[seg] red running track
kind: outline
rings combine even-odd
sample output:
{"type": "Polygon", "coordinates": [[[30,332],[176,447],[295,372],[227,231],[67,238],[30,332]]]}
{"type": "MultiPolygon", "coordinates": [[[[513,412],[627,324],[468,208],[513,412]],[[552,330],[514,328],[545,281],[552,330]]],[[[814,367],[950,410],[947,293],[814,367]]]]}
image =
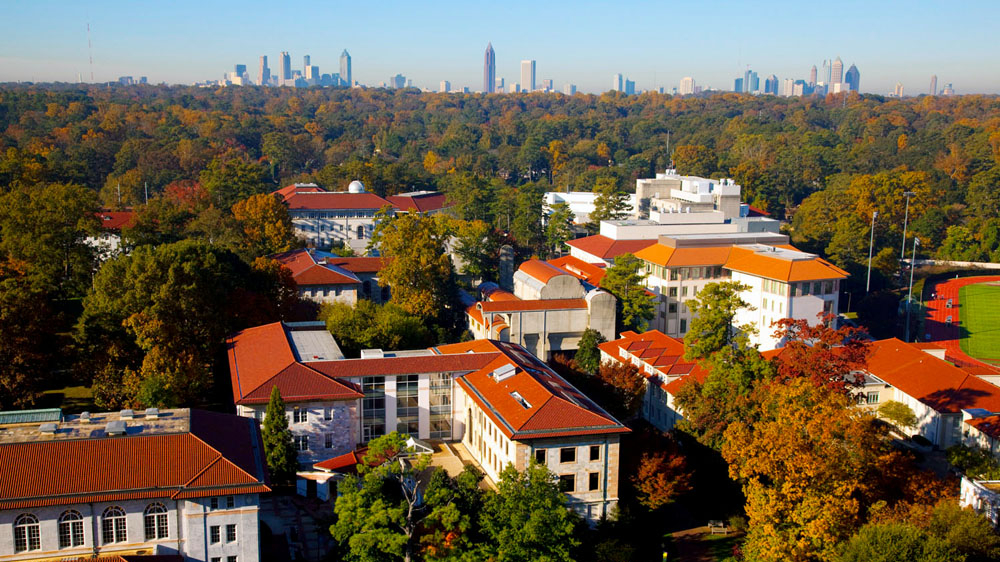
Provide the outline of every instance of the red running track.
{"type": "Polygon", "coordinates": [[[959,338],[960,305],[959,298],[959,289],[967,285],[988,282],[1000,281],[1000,276],[982,276],[980,277],[967,277],[938,282],[932,288],[935,298],[926,302],[927,314],[925,321],[925,331],[929,341],[941,344],[946,350],[946,358],[961,367],[975,367],[984,368],[1000,373],[1000,369],[971,357],[966,354],[961,350],[959,338]],[[946,321],[948,316],[952,316],[952,322],[949,326],[946,321]],[[948,299],[952,300],[952,308],[947,308],[948,299]]]}

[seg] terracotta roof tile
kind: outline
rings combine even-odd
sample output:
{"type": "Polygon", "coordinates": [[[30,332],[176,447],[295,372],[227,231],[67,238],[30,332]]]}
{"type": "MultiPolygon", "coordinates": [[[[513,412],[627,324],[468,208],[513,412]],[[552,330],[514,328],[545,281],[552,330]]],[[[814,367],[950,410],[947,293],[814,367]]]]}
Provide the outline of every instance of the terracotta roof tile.
{"type": "Polygon", "coordinates": [[[353,451],[319,462],[312,464],[315,469],[323,470],[332,472],[353,473],[357,473],[357,465],[361,463],[367,451],[367,447],[362,447],[353,451]]]}
{"type": "Polygon", "coordinates": [[[101,230],[119,231],[126,226],[131,226],[135,216],[135,212],[131,210],[119,211],[113,211],[103,210],[95,214],[100,221],[100,226],[101,230]]]}
{"type": "Polygon", "coordinates": [[[396,195],[385,197],[398,211],[405,212],[412,212],[425,213],[445,208],[449,206],[446,196],[442,193],[438,192],[418,192],[416,193],[396,195]]]}
{"type": "Polygon", "coordinates": [[[819,280],[842,279],[848,276],[847,272],[814,255],[811,259],[785,259],[776,255],[769,255],[765,252],[759,252],[748,246],[734,246],[729,258],[724,267],[728,269],[775,280],[790,282],[819,280]]]}
{"type": "Polygon", "coordinates": [[[563,256],[563,257],[547,261],[548,263],[561,268],[577,278],[598,287],[606,272],[604,268],[598,266],[584,261],[574,256],[563,256]]]}
{"type": "Polygon", "coordinates": [[[556,299],[503,301],[481,302],[476,304],[484,312],[509,312],[526,311],[549,310],[582,309],[588,308],[586,300],[582,299],[556,299]]]}
{"type": "Polygon", "coordinates": [[[319,258],[307,249],[300,249],[273,255],[272,259],[281,263],[291,271],[296,284],[301,286],[312,285],[347,285],[360,284],[360,280],[351,272],[336,265],[321,257],[319,258]]]}
{"type": "Polygon", "coordinates": [[[670,267],[703,266],[724,265],[729,258],[732,246],[718,246],[698,248],[676,248],[657,243],[638,251],[635,255],[641,259],[661,266],[670,267]]]}
{"type": "Polygon", "coordinates": [[[547,283],[553,278],[562,275],[569,275],[569,273],[561,268],[543,261],[535,259],[531,259],[524,262],[519,266],[518,270],[543,283],[547,283]]]}
{"type": "Polygon", "coordinates": [[[290,210],[315,210],[364,209],[378,210],[385,206],[392,206],[388,201],[372,193],[324,192],[308,192],[298,191],[287,197],[285,201],[288,205],[290,210]]]}
{"type": "MultiPolygon", "coordinates": [[[[608,355],[623,363],[630,364],[630,361],[621,356],[620,350],[624,349],[630,354],[638,357],[646,363],[651,365],[664,374],[672,376],[688,375],[697,367],[696,363],[688,362],[683,359],[684,347],[683,341],[666,335],[657,330],[650,330],[640,334],[630,331],[623,332],[620,339],[600,344],[599,348],[608,355]]],[[[640,372],[646,379],[654,379],[653,375],[640,368],[640,372]]]]}
{"type": "Polygon", "coordinates": [[[274,191],[272,194],[280,197],[285,202],[293,195],[297,193],[311,193],[326,192],[326,190],[318,186],[314,185],[293,184],[274,191]]]}
{"type": "Polygon", "coordinates": [[[309,366],[330,377],[356,377],[380,375],[397,375],[423,373],[460,372],[477,370],[497,357],[498,353],[486,353],[464,354],[410,356],[406,357],[390,357],[311,362],[309,366]]]}
{"type": "Polygon", "coordinates": [[[965,423],[973,427],[982,433],[994,439],[1000,439],[1000,415],[993,415],[984,417],[965,420],[965,423]]]}
{"type": "Polygon", "coordinates": [[[657,240],[616,240],[600,235],[594,235],[567,241],[568,245],[605,260],[609,260],[625,253],[635,253],[649,246],[656,244],[657,240]]]}

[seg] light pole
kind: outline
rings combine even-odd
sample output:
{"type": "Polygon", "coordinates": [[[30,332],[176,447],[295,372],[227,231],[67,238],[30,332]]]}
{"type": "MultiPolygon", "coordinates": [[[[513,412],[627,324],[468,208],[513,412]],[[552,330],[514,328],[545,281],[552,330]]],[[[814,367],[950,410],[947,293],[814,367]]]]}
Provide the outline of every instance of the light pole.
{"type": "Polygon", "coordinates": [[[915,260],[915,254],[916,248],[919,243],[919,239],[915,237],[913,245],[913,249],[910,266],[910,278],[907,301],[906,327],[905,330],[905,341],[909,343],[910,320],[911,298],[913,279],[913,275],[915,260]]]}
{"type": "Polygon", "coordinates": [[[873,211],[872,220],[870,239],[870,243],[868,263],[868,268],[866,286],[866,293],[870,292],[870,283],[871,267],[873,248],[873,243],[875,220],[877,216],[877,211],[873,211]]]}
{"type": "Polygon", "coordinates": [[[906,197],[906,210],[904,216],[904,225],[903,236],[901,246],[901,261],[905,259],[905,242],[907,226],[908,218],[908,210],[910,199],[916,193],[911,191],[907,191],[902,194],[906,197]]]}

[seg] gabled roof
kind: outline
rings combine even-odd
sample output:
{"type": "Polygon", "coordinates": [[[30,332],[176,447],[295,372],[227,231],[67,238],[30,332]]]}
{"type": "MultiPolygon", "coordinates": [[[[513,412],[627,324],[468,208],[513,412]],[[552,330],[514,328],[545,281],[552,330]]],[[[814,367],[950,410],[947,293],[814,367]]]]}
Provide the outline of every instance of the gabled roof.
{"type": "Polygon", "coordinates": [[[429,355],[352,359],[313,362],[308,365],[330,377],[356,377],[382,375],[388,376],[409,374],[428,373],[463,372],[475,370],[481,368],[495,358],[496,353],[429,355]]]}
{"type": "Polygon", "coordinates": [[[578,299],[556,299],[534,300],[512,300],[490,301],[479,302],[476,306],[484,312],[513,312],[522,311],[588,309],[587,302],[583,297],[578,299]]]}
{"type": "Polygon", "coordinates": [[[285,200],[290,210],[334,210],[353,209],[378,210],[385,206],[392,206],[388,201],[372,193],[326,192],[306,192],[298,191],[288,196],[285,200]]]}
{"type": "Polygon", "coordinates": [[[968,419],[964,422],[984,434],[994,439],[1000,439],[1000,415],[992,415],[983,417],[968,419]]]}
{"type": "Polygon", "coordinates": [[[734,246],[724,267],[731,270],[766,278],[786,282],[843,279],[847,277],[848,273],[818,256],[783,247],[769,246],[758,244],[734,246]]]}
{"type": "Polygon", "coordinates": [[[580,238],[565,242],[570,246],[592,255],[596,256],[604,260],[609,260],[625,253],[635,253],[642,249],[657,243],[657,240],[615,240],[602,235],[594,235],[586,237],[580,238]]]}
{"type": "Polygon", "coordinates": [[[22,509],[31,507],[74,503],[123,501],[129,499],[188,498],[218,495],[223,489],[235,493],[261,493],[269,491],[259,428],[254,420],[233,415],[195,410],[173,410],[162,414],[177,415],[180,419],[170,432],[156,432],[151,425],[145,428],[140,419],[128,425],[137,430],[120,437],[105,437],[102,426],[90,427],[76,422],[73,436],[59,436],[59,431],[70,431],[61,427],[54,438],[0,443],[0,466],[4,467],[0,485],[0,509],[22,509]]]}
{"type": "Polygon", "coordinates": [[[555,277],[562,275],[569,275],[569,273],[561,268],[541,260],[535,259],[531,259],[523,262],[517,270],[537,280],[543,284],[547,283],[555,277]]]}
{"type": "Polygon", "coordinates": [[[425,213],[442,209],[448,206],[448,202],[446,197],[443,193],[431,191],[419,191],[399,194],[385,197],[394,207],[398,212],[410,212],[425,213]]]}
{"type": "Polygon", "coordinates": [[[574,256],[562,256],[564,257],[548,260],[548,263],[564,270],[581,280],[594,286],[599,286],[606,272],[603,268],[597,265],[586,262],[574,256]]]}
{"type": "Polygon", "coordinates": [[[357,465],[362,463],[365,455],[368,449],[367,447],[362,447],[341,455],[319,462],[313,464],[313,468],[329,472],[349,473],[352,474],[357,473],[357,465]]]}
{"type": "Polygon", "coordinates": [[[277,190],[271,193],[280,197],[285,203],[293,195],[297,193],[311,193],[326,192],[326,190],[314,184],[293,184],[277,190]]]}
{"type": "Polygon", "coordinates": [[[499,352],[492,361],[477,371],[458,377],[457,382],[509,439],[521,440],[581,435],[613,434],[630,432],[626,427],[519,345],[491,340],[478,341],[440,346],[434,350],[441,353],[462,353],[489,348],[499,352]],[[513,373],[499,381],[493,376],[496,369],[513,365],[513,373]]]}
{"type": "Polygon", "coordinates": [[[103,210],[94,214],[100,221],[100,227],[102,230],[115,231],[120,231],[123,227],[132,225],[135,216],[135,212],[131,210],[119,211],[113,211],[103,210]]]}
{"type": "Polygon", "coordinates": [[[362,273],[377,273],[393,258],[381,257],[335,257],[327,257],[327,263],[355,274],[362,273]]]}
{"type": "Polygon", "coordinates": [[[947,362],[895,338],[873,342],[868,360],[867,371],[894,387],[940,413],[959,413],[964,409],[980,408],[992,413],[1000,413],[1000,387],[995,386],[947,362]]]}
{"type": "Polygon", "coordinates": [[[350,285],[362,283],[352,272],[331,263],[322,254],[318,255],[309,249],[298,249],[274,255],[272,258],[289,268],[297,285],[301,286],[314,285],[350,285]]]}
{"type": "Polygon", "coordinates": [[[656,243],[637,252],[636,257],[655,264],[666,267],[709,266],[717,266],[725,264],[729,258],[732,249],[732,245],[722,246],[678,248],[656,243]]]}
{"type": "MultiPolygon", "coordinates": [[[[620,350],[624,350],[663,373],[670,376],[678,376],[690,374],[698,365],[694,362],[684,361],[684,346],[683,341],[666,335],[657,330],[650,330],[641,334],[630,331],[623,332],[620,339],[600,344],[599,348],[606,353],[624,363],[628,362],[621,355],[620,350]]],[[[642,371],[643,376],[651,379],[651,375],[642,371]]]]}

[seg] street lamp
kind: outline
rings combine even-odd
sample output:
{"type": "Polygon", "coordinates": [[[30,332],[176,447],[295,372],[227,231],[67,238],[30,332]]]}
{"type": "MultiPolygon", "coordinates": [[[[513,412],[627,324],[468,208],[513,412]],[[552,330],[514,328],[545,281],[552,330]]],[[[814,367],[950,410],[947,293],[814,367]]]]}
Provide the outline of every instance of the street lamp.
{"type": "Polygon", "coordinates": [[[871,267],[873,248],[873,243],[875,220],[877,216],[878,212],[873,210],[870,240],[869,256],[868,261],[868,269],[866,285],[866,293],[870,292],[870,285],[871,267]]]}
{"type": "Polygon", "coordinates": [[[907,309],[906,320],[905,337],[904,341],[909,342],[910,320],[911,298],[913,279],[913,272],[915,268],[915,253],[917,245],[919,245],[919,239],[915,237],[913,245],[913,251],[910,266],[910,278],[907,301],[907,309]]]}
{"type": "Polygon", "coordinates": [[[905,259],[905,242],[907,226],[908,216],[908,210],[910,199],[916,193],[911,191],[907,191],[902,194],[906,197],[906,211],[904,215],[904,223],[903,236],[901,246],[901,261],[905,259]]]}

